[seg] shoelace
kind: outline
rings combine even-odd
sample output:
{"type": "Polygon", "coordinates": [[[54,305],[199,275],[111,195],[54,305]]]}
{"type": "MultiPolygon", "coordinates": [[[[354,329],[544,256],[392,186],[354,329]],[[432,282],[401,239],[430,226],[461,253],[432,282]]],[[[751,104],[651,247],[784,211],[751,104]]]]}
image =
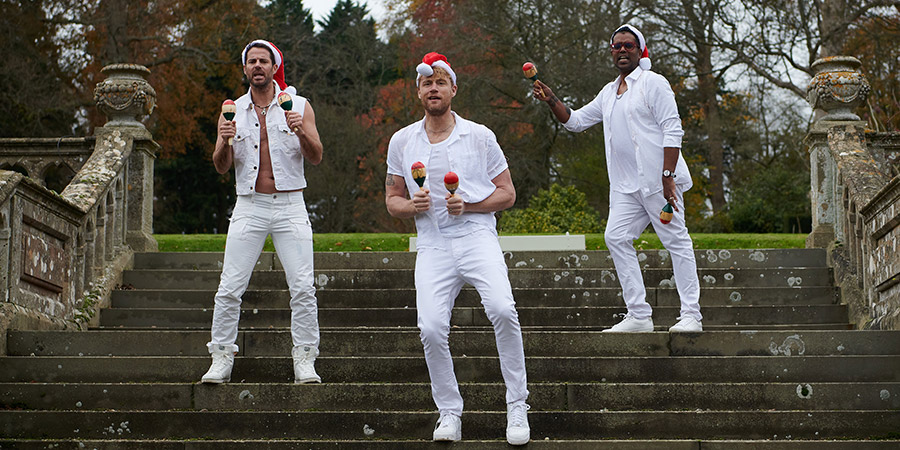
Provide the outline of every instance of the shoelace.
{"type": "Polygon", "coordinates": [[[435,429],[443,428],[447,428],[451,427],[451,424],[452,418],[449,417],[453,415],[451,414],[445,414],[440,416],[439,420],[435,427],[435,429]]]}
{"type": "Polygon", "coordinates": [[[222,370],[227,367],[228,359],[227,355],[216,355],[213,358],[212,370],[213,369],[217,371],[222,370]]]}
{"type": "Polygon", "coordinates": [[[516,427],[520,427],[524,425],[526,418],[526,412],[530,409],[530,405],[526,404],[522,404],[513,407],[509,414],[509,426],[516,427]]]}

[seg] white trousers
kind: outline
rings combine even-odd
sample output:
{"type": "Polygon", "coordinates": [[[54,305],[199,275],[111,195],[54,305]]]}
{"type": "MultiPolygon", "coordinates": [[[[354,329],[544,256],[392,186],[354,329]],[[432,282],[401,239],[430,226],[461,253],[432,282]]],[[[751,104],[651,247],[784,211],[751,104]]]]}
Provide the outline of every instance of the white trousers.
{"type": "Polygon", "coordinates": [[[456,298],[465,283],[469,283],[478,291],[487,316],[493,325],[502,375],[506,386],[506,402],[512,403],[526,400],[528,395],[522,334],[508,276],[508,272],[497,237],[489,230],[480,230],[464,237],[445,240],[446,250],[423,248],[418,251],[415,273],[417,320],[431,381],[433,398],[440,413],[462,414],[463,405],[448,344],[451,314],[456,298]]]}
{"type": "Polygon", "coordinates": [[[240,313],[241,297],[245,291],[267,236],[271,234],[278,257],[284,269],[291,297],[291,335],[294,346],[319,346],[319,331],[314,283],[312,231],[302,191],[288,193],[239,195],[232,216],[227,237],[222,274],[216,296],[211,331],[211,341],[207,344],[210,351],[217,347],[222,350],[239,351],[236,342],[240,313]]]}
{"type": "Polygon", "coordinates": [[[653,225],[654,230],[671,256],[675,280],[681,303],[680,318],[691,317],[699,321],[702,320],[699,304],[700,288],[692,240],[686,227],[683,194],[677,189],[679,211],[675,212],[672,221],[668,224],[662,224],[659,218],[659,214],[666,201],[661,191],[645,197],[640,191],[627,194],[616,192],[610,193],[610,212],[605,233],[605,241],[613,259],[629,315],[638,319],[645,319],[651,317],[652,309],[646,300],[646,293],[640,266],[633,244],[649,223],[653,225]]]}

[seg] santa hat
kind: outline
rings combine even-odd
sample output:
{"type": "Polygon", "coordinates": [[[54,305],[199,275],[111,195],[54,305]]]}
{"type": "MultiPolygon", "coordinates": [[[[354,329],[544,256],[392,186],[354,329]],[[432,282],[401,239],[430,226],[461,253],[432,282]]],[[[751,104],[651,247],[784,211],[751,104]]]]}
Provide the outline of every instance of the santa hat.
{"type": "Polygon", "coordinates": [[[274,63],[277,67],[276,71],[273,78],[281,90],[286,90],[293,94],[297,93],[293,86],[287,86],[285,79],[284,72],[283,53],[272,43],[265,40],[257,39],[246,45],[242,53],[242,64],[246,64],[247,54],[250,48],[259,44],[263,45],[271,51],[274,57],[274,63]]]}
{"type": "Polygon", "coordinates": [[[628,24],[624,24],[617,29],[610,38],[610,43],[611,45],[615,35],[621,32],[631,32],[638,38],[639,44],[642,52],[639,64],[642,70],[650,70],[651,66],[651,62],[649,58],[649,52],[644,38],[641,32],[634,27],[628,24]]]}
{"type": "Polygon", "coordinates": [[[456,86],[457,78],[455,73],[451,68],[447,59],[444,55],[434,52],[430,52],[423,57],[422,62],[417,66],[416,70],[418,74],[416,80],[417,86],[421,77],[427,77],[433,75],[434,72],[433,67],[439,67],[445,70],[450,74],[453,85],[456,86]]]}

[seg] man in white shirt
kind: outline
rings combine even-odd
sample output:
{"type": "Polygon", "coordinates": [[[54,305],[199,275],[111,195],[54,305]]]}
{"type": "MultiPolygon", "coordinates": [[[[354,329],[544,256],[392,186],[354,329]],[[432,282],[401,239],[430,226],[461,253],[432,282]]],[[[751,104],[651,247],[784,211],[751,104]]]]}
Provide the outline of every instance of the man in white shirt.
{"type": "Polygon", "coordinates": [[[499,244],[494,213],[511,207],[515,201],[515,191],[506,160],[493,132],[484,126],[464,119],[451,110],[451,100],[457,93],[456,75],[443,55],[431,52],[417,68],[417,94],[425,110],[425,118],[396,132],[390,141],[387,159],[386,206],[392,217],[415,218],[418,235],[415,273],[417,320],[432,385],[433,398],[440,414],[432,436],[435,441],[457,441],[461,439],[461,417],[463,405],[448,344],[452,307],[463,285],[467,283],[475,287],[481,297],[487,316],[493,325],[502,375],[506,386],[507,420],[507,441],[514,445],[525,445],[530,439],[526,400],[528,395],[522,335],[506,266],[499,244]],[[414,180],[410,169],[415,162],[423,163],[427,174],[421,190],[414,180]],[[452,196],[442,181],[450,170],[458,175],[458,190],[452,196]]]}
{"type": "Polygon", "coordinates": [[[610,41],[613,63],[620,72],[619,77],[604,87],[595,99],[581,109],[573,111],[561,102],[544,83],[538,81],[533,89],[534,97],[547,103],[558,120],[571,132],[582,131],[602,121],[610,186],[610,212],[605,233],[605,241],[614,261],[628,312],[622,321],[604,332],[653,332],[652,307],[647,303],[643,280],[633,242],[650,223],[672,257],[675,280],[681,303],[680,320],[668,330],[674,332],[703,331],[699,303],[700,289],[692,241],[686,228],[682,194],[692,186],[691,176],[680,151],[683,133],[673,91],[666,79],[650,70],[649,52],[642,34],[635,28],[626,24],[615,30],[610,41]],[[670,224],[660,222],[659,215],[666,202],[675,210],[670,224]]]}
{"type": "Polygon", "coordinates": [[[249,91],[235,102],[236,112],[232,122],[219,115],[217,141],[213,156],[214,167],[221,174],[228,172],[233,164],[235,168],[237,199],[229,225],[222,272],[215,300],[211,330],[211,340],[207,345],[212,357],[211,368],[202,378],[202,383],[222,383],[230,380],[235,354],[239,349],[236,343],[241,300],[267,236],[271,234],[280,261],[284,269],[290,293],[292,350],[295,383],[321,382],[313,364],[318,353],[319,331],[313,272],[313,254],[312,233],[303,195],[307,183],[304,174],[304,160],[316,165],[322,161],[323,148],[316,128],[314,111],[304,97],[292,95],[293,110],[284,111],[275,100],[281,92],[297,93],[285,84],[282,53],[270,41],[256,40],[247,45],[242,53],[243,70],[250,84],[249,91]]]}

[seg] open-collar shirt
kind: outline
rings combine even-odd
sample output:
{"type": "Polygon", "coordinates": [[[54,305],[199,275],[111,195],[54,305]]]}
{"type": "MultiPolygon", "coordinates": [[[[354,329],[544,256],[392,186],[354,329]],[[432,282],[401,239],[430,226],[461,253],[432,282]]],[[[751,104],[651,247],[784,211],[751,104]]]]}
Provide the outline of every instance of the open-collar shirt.
{"type": "Polygon", "coordinates": [[[398,131],[392,136],[389,146],[387,160],[389,174],[403,177],[409,193],[413,193],[420,188],[412,177],[411,168],[413,163],[422,161],[428,174],[423,187],[429,190],[432,202],[432,209],[416,215],[417,239],[417,248],[444,248],[444,237],[458,237],[479,229],[492,230],[496,235],[496,220],[493,212],[464,212],[453,219],[453,226],[446,227],[447,219],[439,216],[447,214],[445,197],[448,192],[444,186],[442,174],[437,176],[427,169],[433,164],[444,166],[444,154],[449,164],[449,169],[458,175],[459,185],[455,194],[468,203],[478,203],[489,197],[497,188],[491,181],[509,167],[493,132],[484,126],[465,119],[451,111],[456,121],[455,129],[444,142],[433,144],[429,141],[425,128],[424,118],[398,131]],[[435,158],[435,152],[442,152],[440,165],[435,158]]]}
{"type": "MultiPolygon", "coordinates": [[[[651,71],[645,71],[638,67],[625,77],[629,92],[620,102],[624,101],[624,113],[625,123],[611,123],[613,108],[623,106],[616,103],[617,90],[623,79],[621,75],[602,89],[594,100],[583,107],[572,112],[568,121],[563,124],[569,131],[580,132],[602,121],[603,125],[608,173],[611,191],[629,193],[639,189],[645,196],[662,190],[662,176],[665,147],[681,148],[681,141],[684,134],[673,91],[665,78],[651,71]],[[615,153],[621,151],[633,151],[635,168],[631,170],[620,170],[615,161],[615,153]],[[613,151],[612,136],[617,130],[628,131],[627,139],[616,138],[616,152],[613,151]],[[630,142],[632,148],[623,148],[630,142]]],[[[684,192],[692,186],[691,175],[680,152],[675,171],[677,184],[684,192]]]]}

